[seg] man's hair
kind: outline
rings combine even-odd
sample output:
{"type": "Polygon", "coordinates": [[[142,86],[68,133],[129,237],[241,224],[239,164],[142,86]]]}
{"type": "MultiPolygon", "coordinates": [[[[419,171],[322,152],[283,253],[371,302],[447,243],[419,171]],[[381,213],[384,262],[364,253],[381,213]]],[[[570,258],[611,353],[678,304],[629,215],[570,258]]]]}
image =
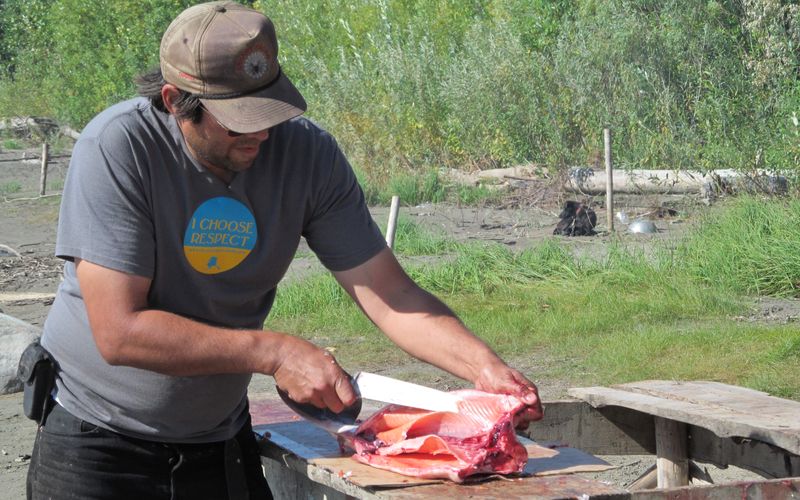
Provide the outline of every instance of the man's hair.
{"type": "MultiPolygon", "coordinates": [[[[169,112],[164,103],[161,94],[162,87],[167,83],[163,77],[160,67],[157,67],[136,77],[135,82],[138,94],[143,97],[148,98],[153,106],[157,109],[163,112],[169,112]]],[[[196,95],[178,88],[179,93],[178,97],[173,103],[176,118],[181,119],[188,119],[197,124],[202,119],[203,108],[199,99],[196,95]]]]}

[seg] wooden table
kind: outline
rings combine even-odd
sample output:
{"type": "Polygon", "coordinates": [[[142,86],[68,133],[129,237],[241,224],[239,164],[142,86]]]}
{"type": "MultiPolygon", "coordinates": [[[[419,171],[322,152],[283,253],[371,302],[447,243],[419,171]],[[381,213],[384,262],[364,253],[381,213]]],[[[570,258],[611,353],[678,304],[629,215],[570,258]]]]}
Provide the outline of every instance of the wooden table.
{"type": "Polygon", "coordinates": [[[800,403],[772,397],[757,391],[711,382],[647,381],[611,387],[571,388],[570,393],[576,400],[545,402],[545,417],[531,426],[528,433],[539,442],[557,441],[591,454],[606,455],[654,454],[662,488],[633,491],[572,474],[487,481],[478,484],[460,485],[448,482],[428,482],[366,467],[366,471],[356,471],[357,463],[336,453],[336,440],[308,424],[272,416],[273,437],[263,442],[262,461],[277,498],[376,499],[413,498],[449,498],[624,499],[651,500],[673,498],[702,499],[800,499],[800,403]],[[690,460],[713,463],[722,466],[733,465],[757,472],[768,479],[743,483],[700,486],[679,486],[691,477],[690,460]],[[391,475],[370,483],[370,476],[378,473],[391,475]]]}
{"type": "Polygon", "coordinates": [[[607,463],[592,456],[568,447],[551,449],[537,445],[529,440],[520,438],[529,449],[529,458],[525,477],[520,477],[475,481],[465,484],[455,484],[446,480],[414,478],[375,468],[357,462],[341,450],[336,440],[324,431],[305,421],[292,421],[256,426],[256,431],[270,433],[262,451],[263,462],[276,498],[378,498],[382,499],[405,498],[442,498],[466,495],[472,498],[534,498],[551,499],[572,498],[582,495],[599,496],[625,493],[621,488],[577,476],[560,473],[565,470],[599,471],[611,468],[607,463]]]}
{"type": "MultiPolygon", "coordinates": [[[[800,403],[771,396],[762,392],[715,382],[701,381],[680,382],[655,380],[631,383],[612,387],[594,387],[570,389],[568,394],[589,403],[594,408],[614,406],[631,409],[653,416],[654,437],[657,460],[657,486],[661,488],[689,485],[689,456],[708,454],[708,450],[700,450],[702,438],[695,432],[689,433],[690,426],[710,432],[718,438],[729,438],[740,443],[747,441],[762,449],[763,454],[755,459],[751,468],[767,476],[800,475],[797,455],[800,455],[800,403]],[[775,460],[784,463],[771,464],[775,460]]],[[[718,461],[725,458],[725,450],[720,450],[718,461]]],[[[728,453],[728,459],[733,459],[733,453],[728,453]]]]}

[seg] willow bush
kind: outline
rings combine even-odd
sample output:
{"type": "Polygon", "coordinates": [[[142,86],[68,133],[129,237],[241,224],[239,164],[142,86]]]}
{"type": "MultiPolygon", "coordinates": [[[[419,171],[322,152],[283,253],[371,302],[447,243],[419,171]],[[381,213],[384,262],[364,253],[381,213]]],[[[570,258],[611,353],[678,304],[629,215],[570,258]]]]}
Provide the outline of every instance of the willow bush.
{"type": "MultiPolygon", "coordinates": [[[[534,162],[555,168],[596,163],[601,157],[603,127],[613,127],[616,163],[623,167],[751,170],[764,167],[795,173],[800,158],[798,60],[800,9],[796,0],[713,0],[709,1],[645,0],[338,0],[257,0],[248,3],[271,16],[278,30],[284,68],[309,100],[308,115],[335,134],[363,177],[377,185],[385,185],[397,174],[414,175],[441,168],[474,169],[534,162]]],[[[133,94],[132,76],[156,64],[159,39],[170,20],[192,0],[143,0],[139,2],[103,2],[96,0],[5,0],[0,3],[0,106],[3,115],[46,114],[80,129],[99,109],[133,94]]]]}

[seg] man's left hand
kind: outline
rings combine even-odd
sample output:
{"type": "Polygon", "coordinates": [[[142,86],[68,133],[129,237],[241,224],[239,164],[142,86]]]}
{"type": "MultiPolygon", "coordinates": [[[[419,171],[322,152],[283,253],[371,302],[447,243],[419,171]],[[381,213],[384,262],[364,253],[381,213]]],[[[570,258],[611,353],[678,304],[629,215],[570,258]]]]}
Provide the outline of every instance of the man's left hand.
{"type": "Polygon", "coordinates": [[[530,422],[540,420],[543,416],[543,411],[537,388],[534,383],[529,380],[518,371],[502,363],[486,366],[481,372],[475,384],[476,389],[492,393],[513,395],[520,399],[529,406],[517,417],[517,429],[525,430],[530,422]]]}

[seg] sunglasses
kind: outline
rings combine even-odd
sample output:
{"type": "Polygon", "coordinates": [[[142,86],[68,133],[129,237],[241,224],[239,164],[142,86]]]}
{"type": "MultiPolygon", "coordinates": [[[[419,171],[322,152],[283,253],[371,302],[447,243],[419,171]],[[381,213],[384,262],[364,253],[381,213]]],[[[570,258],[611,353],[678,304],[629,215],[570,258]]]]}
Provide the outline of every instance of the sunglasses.
{"type": "Polygon", "coordinates": [[[216,122],[218,126],[225,130],[228,136],[233,138],[235,137],[239,137],[246,134],[237,132],[231,130],[225,126],[210,112],[203,106],[201,106],[204,111],[216,122]]]}

